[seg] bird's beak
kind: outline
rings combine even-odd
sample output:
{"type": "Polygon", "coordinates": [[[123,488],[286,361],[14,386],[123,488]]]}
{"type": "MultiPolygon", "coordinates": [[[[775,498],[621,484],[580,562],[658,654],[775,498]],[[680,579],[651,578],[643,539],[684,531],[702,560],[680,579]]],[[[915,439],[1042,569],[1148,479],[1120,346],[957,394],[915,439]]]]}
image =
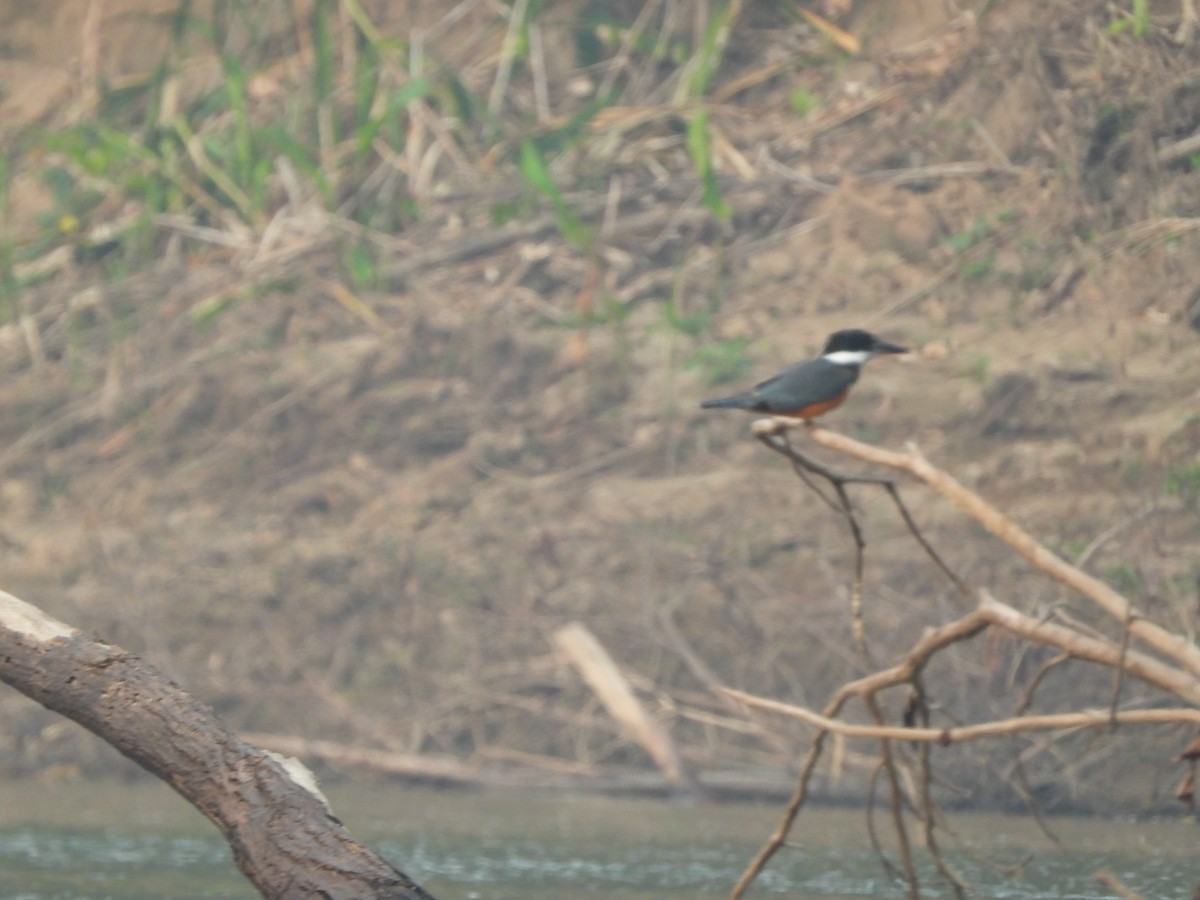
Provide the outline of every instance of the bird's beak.
{"type": "Polygon", "coordinates": [[[909,352],[907,348],[881,340],[877,340],[873,349],[874,354],[900,354],[909,352]]]}

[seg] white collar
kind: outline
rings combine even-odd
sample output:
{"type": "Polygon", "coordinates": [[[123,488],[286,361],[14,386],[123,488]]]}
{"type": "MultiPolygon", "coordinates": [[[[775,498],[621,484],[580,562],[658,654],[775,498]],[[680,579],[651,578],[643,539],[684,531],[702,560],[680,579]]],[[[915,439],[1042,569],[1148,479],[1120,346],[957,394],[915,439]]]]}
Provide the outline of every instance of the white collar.
{"type": "Polygon", "coordinates": [[[874,355],[870,350],[841,350],[824,354],[822,358],[832,364],[844,366],[861,366],[874,355]]]}

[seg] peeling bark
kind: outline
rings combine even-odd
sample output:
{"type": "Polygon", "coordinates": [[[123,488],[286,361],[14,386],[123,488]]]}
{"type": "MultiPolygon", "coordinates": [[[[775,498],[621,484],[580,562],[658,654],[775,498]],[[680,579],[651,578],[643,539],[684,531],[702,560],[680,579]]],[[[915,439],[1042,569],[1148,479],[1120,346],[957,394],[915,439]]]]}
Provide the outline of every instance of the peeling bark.
{"type": "Polygon", "coordinates": [[[0,679],[42,705],[76,721],[172,787],[216,824],[232,849],[236,865],[267,898],[395,898],[399,900],[432,900],[431,896],[377,852],[355,841],[319,796],[297,783],[273,756],[238,739],[220,722],[210,706],[196,700],[146,662],[117,646],[93,639],[10,595],[0,592],[0,679]]]}

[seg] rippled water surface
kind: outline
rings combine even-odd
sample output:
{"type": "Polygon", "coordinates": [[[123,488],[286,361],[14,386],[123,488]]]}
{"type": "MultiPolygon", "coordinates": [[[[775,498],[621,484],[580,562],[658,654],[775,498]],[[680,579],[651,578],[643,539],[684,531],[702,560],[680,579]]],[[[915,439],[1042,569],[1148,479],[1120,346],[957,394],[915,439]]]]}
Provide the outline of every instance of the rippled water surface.
{"type": "MultiPolygon", "coordinates": [[[[779,810],[769,805],[674,805],[653,801],[434,792],[382,786],[329,791],[336,811],[355,835],[375,844],[441,900],[587,897],[592,895],[646,900],[727,894],[749,859],[777,823],[779,810]]],[[[0,898],[257,897],[232,864],[229,852],[211,825],[174,794],[160,785],[14,784],[0,786],[0,898]]],[[[1027,819],[974,813],[951,818],[962,841],[943,838],[951,864],[982,898],[1104,898],[1114,896],[1092,878],[1100,868],[1111,872],[1147,899],[1190,898],[1200,879],[1200,827],[1188,819],[1146,822],[1062,818],[1052,824],[1065,846],[1059,850],[1027,819]]],[[[868,846],[860,812],[813,810],[802,816],[794,833],[796,847],[783,850],[751,895],[815,898],[902,897],[868,846]]],[[[927,863],[924,867],[924,897],[954,896],[927,863]]]]}

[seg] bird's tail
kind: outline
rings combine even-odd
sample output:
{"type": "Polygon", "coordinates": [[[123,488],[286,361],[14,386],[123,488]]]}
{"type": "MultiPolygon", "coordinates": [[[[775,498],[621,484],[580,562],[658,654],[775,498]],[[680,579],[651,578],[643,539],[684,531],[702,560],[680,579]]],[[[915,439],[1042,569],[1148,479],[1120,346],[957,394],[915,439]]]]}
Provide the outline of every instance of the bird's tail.
{"type": "Polygon", "coordinates": [[[750,393],[744,393],[715,399],[705,400],[700,403],[700,408],[725,408],[748,409],[752,407],[756,399],[750,393]]]}

